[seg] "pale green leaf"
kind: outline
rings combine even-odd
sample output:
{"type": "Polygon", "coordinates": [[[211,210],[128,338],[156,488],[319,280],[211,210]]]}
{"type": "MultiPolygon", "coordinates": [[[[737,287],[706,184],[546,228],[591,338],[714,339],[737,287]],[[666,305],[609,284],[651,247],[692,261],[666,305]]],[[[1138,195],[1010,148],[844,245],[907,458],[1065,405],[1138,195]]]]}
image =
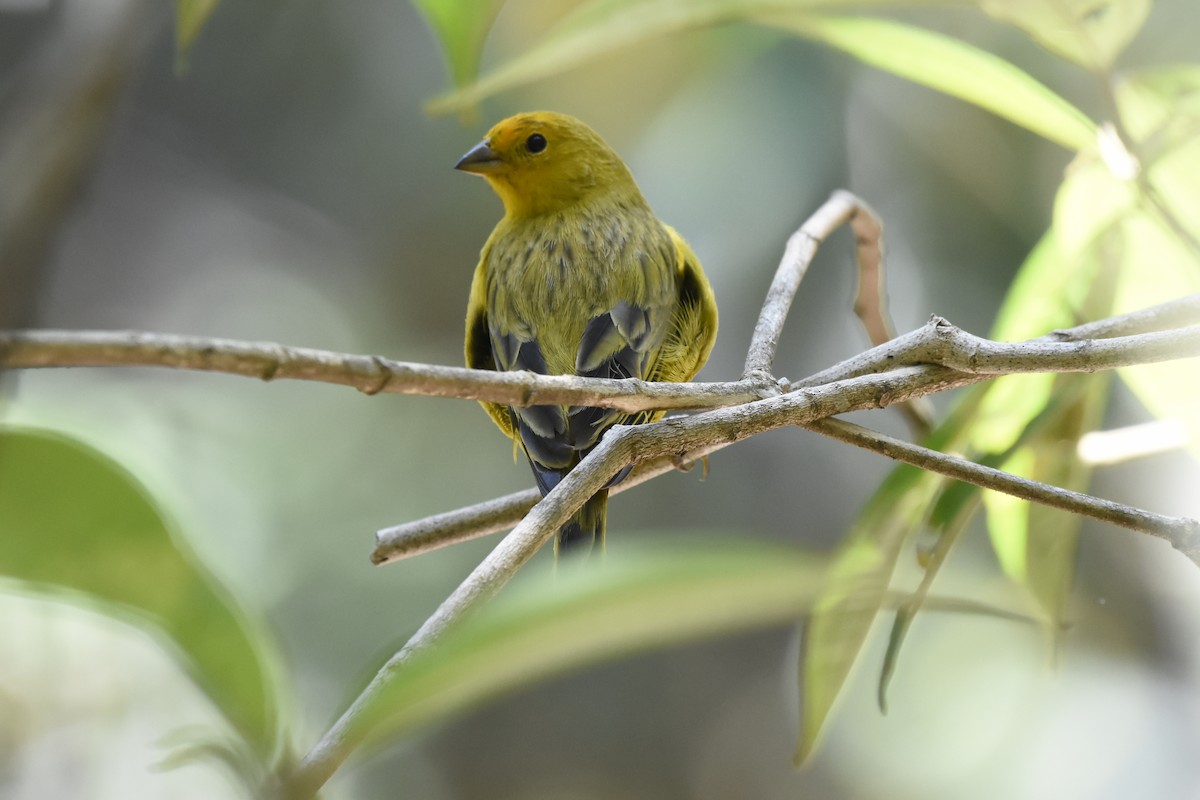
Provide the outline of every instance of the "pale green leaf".
{"type": "Polygon", "coordinates": [[[726,542],[695,540],[686,544],[625,546],[605,559],[519,580],[485,608],[443,636],[436,646],[419,652],[387,678],[385,684],[360,709],[348,731],[347,747],[390,739],[512,689],[579,666],[645,650],[759,626],[795,623],[809,610],[823,582],[823,572],[814,559],[794,549],[745,540],[726,542]]]}
{"type": "Polygon", "coordinates": [[[964,42],[924,29],[889,20],[860,17],[840,18],[790,14],[756,17],[759,21],[820,41],[849,53],[865,63],[979,106],[1069,149],[1081,149],[1095,140],[1095,126],[1081,111],[1013,64],[964,42]]]}
{"type": "MultiPolygon", "coordinates": [[[[1064,628],[1067,598],[1075,570],[1078,536],[1082,518],[1078,515],[989,491],[984,493],[990,536],[1002,568],[1015,581],[1028,589],[1044,615],[1050,631],[1057,637],[1064,628]]],[[[1076,491],[1086,491],[1092,471],[1078,459],[1075,444],[1083,434],[1095,429],[1102,417],[1108,395],[1110,375],[1057,375],[1055,396],[1071,398],[1059,407],[1049,411],[1050,421],[1000,466],[1005,472],[1047,484],[1076,491]]]]}
{"type": "Polygon", "coordinates": [[[187,56],[191,49],[197,37],[218,5],[219,0],[176,0],[176,23],[175,30],[177,63],[181,66],[186,63],[187,56]]]}
{"type": "MultiPolygon", "coordinates": [[[[1142,216],[1125,221],[1123,228],[1129,237],[1131,262],[1118,287],[1116,306],[1117,313],[1146,307],[1200,291],[1200,261],[1173,235],[1160,225],[1142,216]]],[[[1200,459],[1200,359],[1194,358],[1125,368],[1118,371],[1119,376],[1155,418],[1180,422],[1186,432],[1189,451],[1200,459]]]]}
{"type": "MultiPolygon", "coordinates": [[[[1036,244],[1017,274],[998,313],[991,335],[997,340],[1019,341],[1037,337],[1059,328],[1071,327],[1078,321],[1079,308],[1094,275],[1094,261],[1069,257],[1063,253],[1057,225],[1036,244]]],[[[1026,428],[1045,408],[1051,399],[1054,379],[1052,374],[1007,375],[992,382],[972,428],[970,442],[975,452],[1000,453],[1010,449],[1026,428]]]]}
{"type": "Polygon", "coordinates": [[[268,688],[266,662],[242,612],[183,544],[171,535],[165,516],[130,474],[102,454],[78,442],[56,434],[34,430],[0,429],[0,575],[24,582],[20,585],[109,614],[170,641],[169,653],[181,659],[186,670],[261,757],[269,756],[276,744],[277,728],[274,698],[268,688]]]}
{"type": "MultiPolygon", "coordinates": [[[[806,762],[818,745],[836,703],[853,670],[876,617],[888,597],[889,584],[903,545],[927,518],[945,478],[906,464],[895,468],[864,507],[830,565],[827,587],[817,602],[806,630],[804,657],[799,678],[803,700],[801,732],[795,756],[796,763],[806,762]]],[[[944,451],[960,448],[967,426],[974,415],[976,394],[971,396],[930,436],[925,446],[944,451]]]]}
{"type": "MultiPolygon", "coordinates": [[[[1091,473],[1076,456],[1076,441],[1099,424],[1108,394],[1109,375],[1062,374],[1049,376],[1049,393],[1039,409],[1016,405],[1005,422],[1009,432],[1018,431],[1019,449],[1003,457],[1002,470],[1043,483],[1078,491],[1086,490],[1091,473]]],[[[1061,634],[1068,593],[1074,573],[1080,517],[986,491],[989,534],[1003,570],[1015,581],[1026,588],[1037,602],[1055,638],[1061,634]]],[[[1120,254],[1124,251],[1119,239],[1110,229],[1084,252],[1069,255],[1054,249],[1035,251],[1022,271],[1032,276],[1043,275],[1043,290],[1058,300],[1063,311],[1088,320],[1112,315],[1113,284],[1121,267],[1120,254]],[[1046,270],[1049,263],[1057,268],[1052,274],[1046,270]]],[[[1017,439],[1006,446],[1018,445],[1017,439]]]]}
{"type": "Polygon", "coordinates": [[[1059,256],[1063,264],[1076,265],[1091,263],[1085,256],[1097,239],[1130,213],[1138,203],[1137,188],[1132,181],[1117,178],[1105,164],[1095,149],[1087,149],[1079,154],[1069,166],[1055,199],[1054,229],[1060,248],[1059,256]]]}
{"type": "Polygon", "coordinates": [[[440,42],[455,85],[462,86],[476,77],[485,40],[505,0],[413,0],[413,4],[425,17],[440,42]]]}
{"type": "Polygon", "coordinates": [[[978,490],[970,484],[954,482],[947,485],[941,494],[930,516],[929,525],[940,533],[936,545],[921,559],[925,574],[916,591],[909,596],[908,600],[897,607],[878,683],[877,698],[880,709],[886,714],[888,689],[896,668],[903,643],[916,616],[922,609],[931,608],[930,593],[933,582],[952,551],[965,532],[978,504],[978,490]]]}
{"type": "Polygon", "coordinates": [[[1096,71],[1106,71],[1141,28],[1150,10],[1151,0],[1007,0],[981,0],[981,8],[991,16],[1019,27],[1048,50],[1081,66],[1096,71]]]}
{"type": "MultiPolygon", "coordinates": [[[[1138,213],[1128,215],[1121,225],[1128,245],[1128,262],[1117,288],[1115,307],[1117,313],[1141,308],[1200,291],[1200,83],[1200,67],[1186,66],[1156,69],[1131,76],[1121,84],[1118,97],[1124,123],[1135,138],[1143,167],[1143,192],[1148,195],[1138,213]]],[[[1154,417],[1179,421],[1187,431],[1190,452],[1200,459],[1200,358],[1127,368],[1118,373],[1154,417]]]]}
{"type": "MultiPolygon", "coordinates": [[[[1063,268],[1086,261],[1103,239],[1121,243],[1112,313],[1134,311],[1200,291],[1200,67],[1177,67],[1136,74],[1122,82],[1118,95],[1123,125],[1135,139],[1132,145],[1141,174],[1116,174],[1096,147],[1081,152],[1069,169],[1055,204],[1055,229],[1065,242],[1063,268]]],[[[1200,455],[1200,362],[1195,359],[1121,369],[1120,376],[1155,417],[1179,421],[1189,433],[1191,452],[1200,455]]]]}
{"type": "Polygon", "coordinates": [[[969,5],[975,0],[593,0],[582,5],[558,23],[540,40],[480,79],[436,99],[426,109],[433,114],[453,113],[471,109],[484,99],[500,92],[557,74],[595,58],[669,34],[746,20],[756,14],[788,11],[907,7],[937,5],[969,5]]]}

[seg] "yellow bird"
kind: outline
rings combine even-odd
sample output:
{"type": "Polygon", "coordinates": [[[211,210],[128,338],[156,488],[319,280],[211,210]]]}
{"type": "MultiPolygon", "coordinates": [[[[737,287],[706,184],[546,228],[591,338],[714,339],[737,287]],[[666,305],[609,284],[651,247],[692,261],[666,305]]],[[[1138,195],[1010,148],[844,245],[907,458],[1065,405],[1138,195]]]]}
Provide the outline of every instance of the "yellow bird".
{"type": "MultiPolygon", "coordinates": [[[[718,327],[714,294],[693,251],[677,233],[655,217],[624,162],[591,128],[573,117],[551,112],[520,113],[497,124],[454,167],[484,177],[502,200],[505,214],[485,243],[472,282],[466,321],[465,361],[472,368],[677,382],[690,380],[708,359],[718,327]]],[[[661,411],[630,415],[611,409],[577,406],[510,407],[484,402],[484,408],[501,430],[524,449],[543,497],[595,446],[609,426],[659,420],[661,411]]],[[[558,532],[555,549],[587,550],[604,539],[607,487],[590,499],[558,532]]],[[[623,478],[628,469],[615,476],[609,486],[623,478]]]]}

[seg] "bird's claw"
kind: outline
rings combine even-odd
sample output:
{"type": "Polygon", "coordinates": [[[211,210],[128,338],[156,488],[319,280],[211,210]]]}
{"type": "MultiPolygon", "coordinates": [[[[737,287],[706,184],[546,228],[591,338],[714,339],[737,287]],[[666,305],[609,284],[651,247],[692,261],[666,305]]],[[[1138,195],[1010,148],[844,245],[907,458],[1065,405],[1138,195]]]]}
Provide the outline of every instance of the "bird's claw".
{"type": "MultiPolygon", "coordinates": [[[[672,462],[675,468],[681,472],[690,472],[695,466],[696,460],[686,460],[686,454],[677,454],[672,457],[672,462]]],[[[698,458],[702,465],[701,481],[707,478],[709,470],[709,463],[708,456],[705,455],[698,458]]]]}

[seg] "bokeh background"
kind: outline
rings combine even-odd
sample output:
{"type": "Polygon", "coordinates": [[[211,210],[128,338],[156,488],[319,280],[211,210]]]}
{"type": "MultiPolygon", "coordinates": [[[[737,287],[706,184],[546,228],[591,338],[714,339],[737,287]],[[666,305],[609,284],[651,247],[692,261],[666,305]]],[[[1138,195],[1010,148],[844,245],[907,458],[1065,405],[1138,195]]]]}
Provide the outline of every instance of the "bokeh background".
{"type": "MultiPolygon", "coordinates": [[[[658,40],[486,102],[475,120],[426,117],[421,105],[448,86],[443,58],[427,26],[406,1],[223,3],[178,71],[168,4],[125,0],[0,0],[0,143],[25,145],[70,86],[107,74],[112,102],[99,121],[64,115],[43,130],[80,136],[81,182],[62,188],[36,223],[6,230],[5,325],[148,330],[265,341],[458,365],[470,272],[501,207],[485,185],[450,168],[497,118],[542,107],[584,117],[626,158],[655,210],[690,239],[717,290],[722,330],[703,379],[737,377],[755,316],[788,234],[837,187],[867,199],[885,219],[892,316],[904,331],[936,313],[985,334],[1015,270],[1045,229],[1068,153],[980,110],[861,66],[821,47],[742,26],[658,40]]],[[[501,699],[346,768],[327,788],[328,798],[1055,798],[1200,797],[1200,583],[1193,567],[1157,541],[1086,523],[1072,605],[1073,626],[1056,658],[1037,627],[989,618],[924,614],[909,639],[884,717],[873,702],[883,636],[877,636],[814,765],[795,772],[797,631],[784,628],[647,654],[563,676],[501,699]]],[[[345,388],[162,371],[111,369],[5,374],[4,420],[65,430],[111,455],[143,481],[193,549],[275,642],[294,745],[306,750],[373,672],[493,545],[484,539],[381,568],[367,562],[374,530],[530,486],[529,474],[474,402],[358,394],[345,388]]],[[[0,584],[0,798],[237,797],[237,787],[208,762],[158,770],[173,741],[221,722],[156,640],[87,609],[0,584]]],[[[664,477],[612,501],[609,550],[638,537],[744,536],[785,541],[819,552],[834,547],[890,464],[803,431],[782,430],[722,451],[703,482],[696,471],[664,477]]],[[[866,347],[852,314],[852,242],[844,231],[827,243],[801,289],[777,362],[779,374],[798,378],[866,347]]],[[[1094,492],[1165,513],[1199,515],[1197,464],[1179,453],[1100,470],[1094,492]]],[[[919,19],[1007,56],[1088,111],[1102,115],[1097,89],[1023,37],[964,8],[919,19]]],[[[945,571],[934,592],[1027,610],[976,530],[945,571]]],[[[1131,66],[1195,59],[1195,0],[1161,0],[1122,63],[1131,66]]],[[[575,3],[511,0],[497,19],[484,64],[518,53],[575,3]]],[[[1146,417],[1118,385],[1106,425],[1121,426],[1146,417]]],[[[859,415],[857,420],[902,434],[897,414],[859,415]]],[[[17,149],[8,148],[5,178],[20,189],[17,149]]],[[[917,568],[906,558],[897,584],[911,586],[917,568]]],[[[527,568],[550,570],[549,552],[527,568]]]]}

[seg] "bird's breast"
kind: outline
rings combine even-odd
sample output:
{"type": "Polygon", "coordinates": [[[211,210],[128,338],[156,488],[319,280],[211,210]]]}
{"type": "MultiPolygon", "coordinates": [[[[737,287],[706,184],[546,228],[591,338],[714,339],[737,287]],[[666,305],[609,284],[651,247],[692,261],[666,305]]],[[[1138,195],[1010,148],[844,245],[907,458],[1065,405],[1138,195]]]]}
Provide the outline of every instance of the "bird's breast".
{"type": "Polygon", "coordinates": [[[673,292],[674,247],[663,226],[651,216],[618,209],[614,213],[560,214],[507,225],[494,236],[487,258],[487,298],[489,315],[497,329],[525,340],[537,340],[545,352],[550,373],[573,372],[575,352],[588,321],[622,303],[648,308],[668,308],[673,292]]]}

